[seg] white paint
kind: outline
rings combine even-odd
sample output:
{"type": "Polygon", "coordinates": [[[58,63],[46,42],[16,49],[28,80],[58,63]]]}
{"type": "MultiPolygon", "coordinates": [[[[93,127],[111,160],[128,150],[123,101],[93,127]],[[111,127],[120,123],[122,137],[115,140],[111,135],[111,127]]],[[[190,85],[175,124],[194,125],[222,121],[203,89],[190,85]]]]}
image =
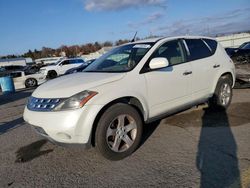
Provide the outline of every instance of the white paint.
{"type": "MultiPolygon", "coordinates": [[[[148,52],[134,69],[128,72],[122,73],[94,73],[83,72],[61,77],[47,82],[35,90],[32,96],[39,98],[67,98],[85,90],[94,91],[98,93],[85,104],[83,108],[65,111],[41,112],[30,111],[25,107],[24,115],[24,119],[29,123],[43,128],[49,136],[51,138],[59,142],[72,143],[86,143],[91,135],[93,123],[98,113],[105,105],[119,98],[126,97],[133,97],[139,100],[143,108],[143,116],[145,121],[165,113],[189,104],[196,104],[195,101],[200,100],[208,100],[214,93],[218,81],[222,74],[228,72],[232,74],[234,83],[235,79],[235,69],[233,64],[223,48],[219,44],[214,55],[197,61],[192,61],[144,73],[141,73],[142,68],[156,49],[157,49],[166,42],[176,39],[195,38],[207,38],[205,37],[198,37],[182,36],[180,37],[164,38],[158,41],[148,52]],[[58,132],[67,134],[72,138],[65,140],[57,136],[58,132]],[[219,67],[214,71],[214,65],[220,63],[219,67]],[[185,74],[187,71],[192,73],[185,74]]],[[[138,41],[138,44],[143,42],[138,41]]]]}

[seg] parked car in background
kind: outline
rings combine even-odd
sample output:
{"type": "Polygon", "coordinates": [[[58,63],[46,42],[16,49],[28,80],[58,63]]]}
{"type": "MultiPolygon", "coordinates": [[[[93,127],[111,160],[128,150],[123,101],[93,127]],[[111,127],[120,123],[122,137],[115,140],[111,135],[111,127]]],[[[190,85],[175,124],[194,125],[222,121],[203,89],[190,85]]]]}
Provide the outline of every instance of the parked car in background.
{"type": "Polygon", "coordinates": [[[81,144],[88,148],[91,144],[105,157],[111,160],[119,160],[125,158],[137,149],[141,141],[144,124],[188,108],[207,102],[212,109],[223,110],[230,105],[232,98],[232,90],[235,80],[235,68],[233,62],[226,53],[223,47],[212,38],[202,37],[181,36],[177,37],[151,39],[133,42],[117,47],[99,58],[86,68],[83,73],[64,76],[46,83],[37,88],[29,99],[24,112],[24,120],[30,124],[42,136],[56,143],[63,144],[81,144]]]}
{"type": "Polygon", "coordinates": [[[226,50],[229,55],[232,59],[235,64],[236,70],[236,81],[235,88],[245,88],[250,87],[250,42],[245,42],[238,48],[227,48],[226,50]]]}
{"type": "Polygon", "coordinates": [[[38,59],[35,60],[36,64],[41,64],[46,65],[50,64],[55,63],[63,59],[65,59],[65,57],[50,57],[46,58],[42,58],[38,59]]]}
{"type": "Polygon", "coordinates": [[[8,75],[12,72],[16,71],[20,71],[24,69],[26,67],[24,66],[16,65],[12,65],[10,66],[5,66],[0,68],[0,77],[3,77],[8,75]]]}
{"type": "Polygon", "coordinates": [[[250,42],[246,42],[244,43],[238,48],[226,48],[226,50],[229,56],[231,57],[235,64],[248,63],[250,63],[250,42]]]}
{"type": "Polygon", "coordinates": [[[34,74],[29,72],[23,71],[16,71],[9,73],[9,77],[10,75],[13,79],[14,84],[16,89],[29,88],[34,87],[43,83],[46,81],[46,77],[42,74],[34,74]]]}
{"type": "Polygon", "coordinates": [[[93,62],[96,60],[94,59],[90,60],[89,60],[84,63],[78,67],[70,69],[65,72],[65,75],[74,73],[81,72],[88,66],[93,62]]]}
{"type": "Polygon", "coordinates": [[[235,65],[236,69],[236,79],[235,88],[249,88],[250,86],[250,62],[248,63],[239,63],[235,65]]]}
{"type": "Polygon", "coordinates": [[[40,69],[41,68],[37,65],[36,64],[32,65],[29,65],[23,68],[23,72],[24,70],[28,75],[28,73],[33,74],[38,73],[40,69]]]}
{"type": "Polygon", "coordinates": [[[47,66],[40,69],[40,73],[46,76],[47,78],[52,79],[57,77],[57,76],[65,74],[66,71],[72,68],[78,67],[80,65],[84,63],[85,63],[83,59],[79,58],[68,58],[70,59],[66,59],[60,60],[57,62],[53,64],[47,66]]]}

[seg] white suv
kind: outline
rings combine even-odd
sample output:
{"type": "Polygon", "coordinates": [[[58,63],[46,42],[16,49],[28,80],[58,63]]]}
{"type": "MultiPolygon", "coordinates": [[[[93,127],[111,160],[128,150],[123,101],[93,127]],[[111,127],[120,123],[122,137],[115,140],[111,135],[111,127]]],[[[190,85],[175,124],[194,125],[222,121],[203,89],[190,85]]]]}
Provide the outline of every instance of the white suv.
{"type": "Polygon", "coordinates": [[[232,90],[235,80],[235,66],[224,50],[214,39],[205,37],[184,37],[177,37],[152,39],[125,44],[114,49],[95,61],[82,72],[55,79],[42,85],[35,90],[29,100],[24,112],[24,120],[33,126],[39,134],[54,142],[61,144],[81,144],[85,146],[95,146],[104,157],[113,160],[119,160],[131,154],[139,145],[144,124],[202,103],[209,102],[210,106],[216,109],[226,109],[230,104],[232,97],[232,90]]]}
{"type": "Polygon", "coordinates": [[[66,71],[70,69],[75,68],[85,63],[83,59],[79,58],[72,58],[68,59],[61,59],[56,62],[49,65],[40,69],[40,73],[45,75],[48,78],[52,79],[58,76],[59,75],[63,75],[66,71]]]}

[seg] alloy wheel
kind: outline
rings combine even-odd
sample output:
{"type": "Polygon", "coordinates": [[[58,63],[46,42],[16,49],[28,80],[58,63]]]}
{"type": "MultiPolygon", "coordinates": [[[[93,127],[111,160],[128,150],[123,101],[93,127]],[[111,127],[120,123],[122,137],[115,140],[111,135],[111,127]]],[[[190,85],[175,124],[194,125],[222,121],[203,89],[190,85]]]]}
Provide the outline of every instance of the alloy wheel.
{"type": "Polygon", "coordinates": [[[122,115],[117,116],[110,124],[107,130],[106,135],[106,140],[110,149],[116,152],[123,152],[129,149],[133,144],[136,138],[137,132],[137,125],[135,119],[131,116],[126,114],[122,114],[122,115]]]}

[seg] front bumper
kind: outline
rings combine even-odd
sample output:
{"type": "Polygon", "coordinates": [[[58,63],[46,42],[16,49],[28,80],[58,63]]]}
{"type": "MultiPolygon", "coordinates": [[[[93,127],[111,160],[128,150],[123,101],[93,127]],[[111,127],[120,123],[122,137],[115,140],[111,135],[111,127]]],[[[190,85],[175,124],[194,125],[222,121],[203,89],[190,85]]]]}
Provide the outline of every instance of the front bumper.
{"type": "Polygon", "coordinates": [[[53,112],[54,111],[48,112],[42,112],[32,111],[25,107],[24,113],[23,117],[26,122],[31,125],[35,128],[37,133],[51,141],[55,143],[59,143],[59,145],[66,144],[89,144],[91,139],[91,133],[95,118],[103,106],[101,105],[88,105],[90,106],[85,106],[81,109],[65,111],[53,112]]]}

